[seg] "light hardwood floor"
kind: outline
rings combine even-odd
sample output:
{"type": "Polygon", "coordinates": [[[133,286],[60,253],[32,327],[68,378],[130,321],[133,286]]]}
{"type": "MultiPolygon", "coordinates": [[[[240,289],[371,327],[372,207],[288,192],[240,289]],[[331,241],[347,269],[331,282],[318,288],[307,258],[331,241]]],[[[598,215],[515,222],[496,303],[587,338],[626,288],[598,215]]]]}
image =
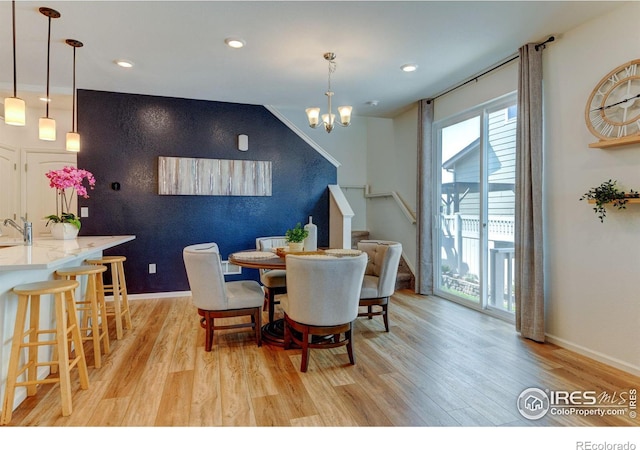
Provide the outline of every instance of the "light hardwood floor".
{"type": "Polygon", "coordinates": [[[101,370],[92,367],[92,351],[86,346],[91,385],[89,390],[81,391],[74,373],[73,415],[61,417],[58,386],[40,386],[37,396],[27,399],[14,413],[11,426],[67,427],[72,426],[299,426],[415,426],[420,427],[443,426],[638,426],[640,422],[628,415],[612,417],[550,416],[534,421],[522,418],[516,407],[517,397],[528,387],[555,390],[587,390],[612,394],[640,388],[640,378],[583,357],[551,344],[539,344],[519,338],[512,325],[442,299],[414,295],[409,291],[399,291],[392,299],[390,307],[390,333],[386,333],[380,318],[357,320],[355,336],[356,366],[349,365],[345,349],[311,350],[309,372],[300,373],[300,350],[285,350],[267,345],[256,347],[252,331],[217,331],[212,352],[204,352],[204,336],[198,322],[199,318],[188,297],[131,301],[133,329],[125,332],[124,339],[118,341],[112,328],[111,353],[104,358],[101,370]]]}

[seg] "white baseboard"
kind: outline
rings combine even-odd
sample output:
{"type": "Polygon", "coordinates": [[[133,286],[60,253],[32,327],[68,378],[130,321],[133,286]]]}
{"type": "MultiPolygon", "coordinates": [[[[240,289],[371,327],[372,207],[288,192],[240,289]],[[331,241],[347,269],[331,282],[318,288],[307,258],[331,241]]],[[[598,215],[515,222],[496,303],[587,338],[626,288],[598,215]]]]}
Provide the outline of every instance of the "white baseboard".
{"type": "MultiPolygon", "coordinates": [[[[172,292],[158,292],[152,293],[132,294],[128,294],[127,297],[130,300],[138,300],[160,298],[185,297],[191,296],[191,291],[176,291],[172,292]]],[[[113,295],[108,295],[110,296],[105,296],[105,300],[109,301],[113,301],[113,295]]]]}
{"type": "Polygon", "coordinates": [[[546,334],[546,340],[551,343],[559,346],[565,349],[573,351],[579,354],[624,371],[632,374],[636,376],[640,376],[640,367],[628,363],[609,356],[602,353],[593,351],[589,349],[566,340],[556,337],[552,335],[546,334]]]}

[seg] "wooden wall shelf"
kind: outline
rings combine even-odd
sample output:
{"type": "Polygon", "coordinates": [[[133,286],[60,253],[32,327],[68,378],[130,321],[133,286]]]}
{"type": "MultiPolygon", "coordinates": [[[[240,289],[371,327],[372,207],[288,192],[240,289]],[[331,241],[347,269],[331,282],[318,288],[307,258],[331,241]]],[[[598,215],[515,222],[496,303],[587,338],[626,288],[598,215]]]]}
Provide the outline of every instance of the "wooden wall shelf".
{"type": "MultiPolygon", "coordinates": [[[[640,198],[628,198],[627,200],[627,204],[640,204],[640,198]]],[[[587,201],[589,202],[587,203],[594,204],[597,202],[595,200],[591,199],[587,201]]]]}
{"type": "Polygon", "coordinates": [[[598,148],[605,149],[618,147],[628,145],[636,144],[640,144],[640,134],[637,135],[624,137],[622,138],[607,140],[602,140],[588,145],[591,148],[598,148]]]}

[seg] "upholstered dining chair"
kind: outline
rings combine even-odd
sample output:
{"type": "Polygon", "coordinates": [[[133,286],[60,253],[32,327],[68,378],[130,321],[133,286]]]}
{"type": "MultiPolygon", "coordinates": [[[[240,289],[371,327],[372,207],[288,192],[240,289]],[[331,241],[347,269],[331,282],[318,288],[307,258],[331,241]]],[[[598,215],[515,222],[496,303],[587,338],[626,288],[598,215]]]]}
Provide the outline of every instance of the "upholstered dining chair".
{"type": "Polygon", "coordinates": [[[286,267],[288,278],[287,295],[282,297],[282,305],[284,312],[284,348],[289,349],[293,341],[302,348],[301,372],[307,372],[309,359],[309,348],[331,348],[346,345],[350,363],[355,365],[355,358],[353,350],[353,324],[357,317],[360,292],[368,258],[364,252],[356,256],[339,257],[323,255],[286,255],[286,267]]]}
{"type": "Polygon", "coordinates": [[[225,282],[218,245],[214,243],[205,243],[188,246],[183,249],[183,258],[191,291],[193,304],[198,308],[198,314],[202,316],[200,322],[205,331],[205,351],[211,351],[215,330],[245,327],[252,327],[255,331],[256,344],[261,347],[261,311],[264,299],[264,293],[258,281],[248,280],[225,282]],[[215,325],[215,319],[243,316],[252,316],[251,323],[240,323],[225,325],[215,325]]]}
{"type": "MultiPolygon", "coordinates": [[[[277,270],[259,269],[260,282],[263,285],[265,294],[264,299],[264,309],[269,311],[269,322],[273,322],[275,313],[275,305],[281,303],[276,300],[276,295],[284,294],[287,292],[286,283],[286,270],[277,270]]],[[[269,236],[256,238],[256,249],[260,251],[269,251],[278,247],[284,247],[288,244],[285,236],[269,236]]]]}
{"type": "Polygon", "coordinates": [[[389,332],[388,310],[389,298],[395,291],[396,280],[402,249],[401,243],[391,241],[373,240],[362,240],[357,243],[357,249],[367,253],[369,259],[362,286],[359,305],[366,308],[366,312],[360,312],[358,317],[366,317],[370,319],[374,316],[382,315],[384,321],[385,331],[389,332]]]}

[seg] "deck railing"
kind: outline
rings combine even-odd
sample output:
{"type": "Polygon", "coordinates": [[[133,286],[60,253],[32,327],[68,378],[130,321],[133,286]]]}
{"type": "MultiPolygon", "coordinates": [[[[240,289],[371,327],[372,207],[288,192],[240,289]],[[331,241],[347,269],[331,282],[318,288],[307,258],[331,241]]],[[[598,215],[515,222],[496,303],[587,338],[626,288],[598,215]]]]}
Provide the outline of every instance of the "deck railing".
{"type": "MultiPolygon", "coordinates": [[[[454,214],[441,217],[441,253],[452,272],[442,275],[442,285],[456,290],[456,286],[460,286],[461,292],[467,295],[479,295],[480,290],[467,285],[480,279],[480,263],[478,255],[480,254],[480,232],[482,224],[477,216],[454,214]],[[455,278],[459,278],[459,282],[455,282],[455,278]]],[[[514,311],[513,267],[514,263],[514,216],[493,215],[489,216],[486,226],[486,230],[489,246],[488,265],[488,299],[489,305],[495,308],[510,312],[514,311]]]]}

